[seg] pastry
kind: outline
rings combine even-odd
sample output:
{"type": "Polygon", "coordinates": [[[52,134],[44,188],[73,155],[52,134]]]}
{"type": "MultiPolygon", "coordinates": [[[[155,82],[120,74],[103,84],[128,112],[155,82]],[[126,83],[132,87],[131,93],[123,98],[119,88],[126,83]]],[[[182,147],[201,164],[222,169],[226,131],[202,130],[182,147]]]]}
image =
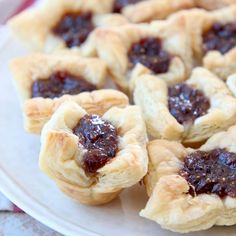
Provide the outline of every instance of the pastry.
{"type": "Polygon", "coordinates": [[[214,10],[220,8],[221,8],[234,4],[236,4],[236,0],[195,0],[195,6],[197,7],[204,8],[208,10],[214,10]]]}
{"type": "Polygon", "coordinates": [[[92,31],[98,26],[114,26],[126,23],[127,22],[126,18],[118,14],[101,15],[108,12],[109,6],[108,1],[94,0],[86,1],[88,0],[50,0],[40,8],[38,8],[27,10],[12,18],[8,23],[14,34],[28,45],[37,50],[43,50],[47,52],[51,52],[59,49],[63,49],[67,48],[75,50],[86,55],[92,54],[92,49],[86,47],[87,42],[89,39],[92,31]]]}
{"type": "Polygon", "coordinates": [[[203,68],[195,68],[190,78],[184,82],[169,86],[161,79],[153,75],[143,75],[134,79],[133,84],[134,88],[133,97],[135,104],[141,107],[146,123],[149,134],[156,138],[171,140],[179,140],[186,143],[193,143],[203,141],[217,132],[227,129],[227,128],[236,123],[236,100],[231,93],[223,81],[216,77],[215,75],[203,68]]]}
{"type": "Polygon", "coordinates": [[[219,77],[224,80],[226,80],[228,77],[229,76],[235,73],[236,73],[236,62],[235,64],[236,58],[236,49],[233,49],[228,52],[229,53],[223,54],[222,54],[216,51],[213,51],[209,53],[204,57],[203,62],[204,67],[211,71],[219,77]]]}
{"type": "Polygon", "coordinates": [[[159,140],[154,140],[148,144],[149,164],[149,169],[144,181],[147,188],[147,192],[150,197],[146,206],[140,213],[140,215],[147,218],[155,221],[164,228],[177,232],[186,233],[192,231],[204,230],[216,225],[232,225],[236,223],[236,184],[235,180],[236,176],[235,164],[236,158],[236,126],[232,126],[227,132],[221,132],[214,135],[198,150],[186,148],[181,144],[175,141],[159,140]]]}
{"type": "Polygon", "coordinates": [[[37,54],[33,54],[28,56],[14,59],[10,62],[10,66],[16,86],[19,92],[23,107],[25,128],[28,132],[35,133],[40,133],[43,126],[50,118],[53,113],[61,103],[68,100],[72,100],[84,108],[89,112],[102,115],[106,111],[113,106],[118,106],[122,107],[128,105],[128,100],[127,96],[120,92],[111,89],[97,90],[103,88],[107,74],[105,65],[101,60],[93,58],[83,58],[76,55],[69,55],[67,54],[62,56],[59,54],[51,55],[37,54]]]}
{"type": "Polygon", "coordinates": [[[226,80],[229,75],[236,72],[235,66],[236,50],[235,45],[236,47],[236,4],[228,7],[210,12],[203,10],[199,9],[195,9],[187,11],[184,11],[177,13],[171,17],[170,21],[174,22],[178,21],[183,22],[185,20],[186,32],[190,37],[192,42],[192,46],[195,58],[207,68],[221,78],[226,80]]]}
{"type": "Polygon", "coordinates": [[[226,83],[228,87],[234,96],[236,97],[236,74],[232,74],[232,75],[228,77],[226,83]]]}
{"type": "Polygon", "coordinates": [[[125,16],[132,22],[138,23],[143,22],[145,22],[156,19],[163,19],[165,18],[174,12],[176,12],[182,9],[185,9],[190,8],[195,6],[194,0],[164,0],[166,1],[160,0],[110,0],[106,0],[111,3],[112,11],[117,13],[121,13],[125,16]]]}
{"type": "Polygon", "coordinates": [[[147,165],[148,161],[146,147],[147,140],[145,126],[140,109],[136,106],[128,106],[124,108],[113,107],[102,116],[98,116],[94,114],[90,115],[87,112],[74,102],[66,102],[59,107],[50,120],[43,128],[41,139],[40,164],[41,170],[51,177],[58,185],[63,192],[74,199],[79,201],[84,204],[95,205],[107,203],[116,197],[122,190],[135,184],[141,180],[147,171],[147,165]]]}
{"type": "Polygon", "coordinates": [[[128,24],[115,28],[103,28],[97,29],[94,33],[94,38],[93,42],[95,46],[98,56],[107,63],[109,69],[114,81],[123,91],[127,92],[129,85],[129,79],[135,75],[155,73],[164,80],[171,84],[181,81],[189,74],[192,67],[192,53],[189,39],[186,35],[183,24],[179,21],[178,24],[170,24],[169,21],[157,21],[149,24],[142,24],[138,25],[132,24],[128,24]]]}

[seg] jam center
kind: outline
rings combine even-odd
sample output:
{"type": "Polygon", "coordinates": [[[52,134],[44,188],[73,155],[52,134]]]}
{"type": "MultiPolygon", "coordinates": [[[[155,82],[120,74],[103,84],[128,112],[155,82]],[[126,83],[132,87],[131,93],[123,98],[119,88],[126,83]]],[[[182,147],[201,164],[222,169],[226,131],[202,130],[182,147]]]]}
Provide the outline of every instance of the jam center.
{"type": "Polygon", "coordinates": [[[205,53],[212,50],[216,50],[222,53],[223,54],[227,52],[236,46],[236,22],[232,23],[223,24],[219,23],[214,23],[210,30],[203,34],[203,49],[205,53]]]}
{"type": "Polygon", "coordinates": [[[118,143],[117,130],[110,122],[103,119],[96,115],[86,115],[82,118],[81,118],[79,123],[74,129],[74,134],[79,137],[79,142],[86,150],[86,151],[83,157],[83,162],[84,168],[86,172],[92,174],[96,173],[98,169],[102,167],[110,160],[115,157],[116,153],[118,150],[118,143]]]}
{"type": "Polygon", "coordinates": [[[162,48],[162,44],[160,39],[158,38],[146,38],[142,39],[138,42],[132,45],[128,55],[129,59],[130,62],[132,67],[136,65],[138,63],[140,63],[147,67],[155,73],[157,74],[161,73],[165,73],[168,71],[171,59],[169,54],[165,51],[162,48]]]}
{"type": "Polygon", "coordinates": [[[53,74],[47,79],[39,79],[33,82],[32,87],[32,97],[34,97],[53,98],[62,96],[66,94],[74,95],[83,92],[96,90],[96,86],[86,81],[82,78],[73,76],[66,72],[65,72],[60,71],[53,74]]]}
{"type": "Polygon", "coordinates": [[[142,1],[144,0],[115,0],[113,7],[113,12],[116,13],[120,13],[124,7],[128,5],[137,3],[142,1]]]}
{"type": "Polygon", "coordinates": [[[92,13],[88,12],[89,13],[84,13],[80,14],[76,13],[69,13],[64,15],[58,23],[52,30],[54,34],[62,38],[66,44],[68,48],[79,46],[83,43],[84,43],[91,31],[95,28],[92,21],[92,13]]]}
{"type": "Polygon", "coordinates": [[[187,156],[184,161],[184,168],[180,171],[180,175],[186,179],[191,186],[190,193],[192,195],[206,193],[213,193],[223,197],[227,196],[236,197],[236,153],[229,152],[224,149],[215,149],[209,152],[197,151],[187,156]]]}
{"type": "Polygon", "coordinates": [[[189,87],[186,83],[181,83],[176,85],[169,87],[168,92],[168,104],[170,113],[175,117],[180,124],[189,123],[187,122],[192,122],[199,117],[205,115],[210,107],[210,103],[208,99],[204,95],[202,91],[189,87]]]}

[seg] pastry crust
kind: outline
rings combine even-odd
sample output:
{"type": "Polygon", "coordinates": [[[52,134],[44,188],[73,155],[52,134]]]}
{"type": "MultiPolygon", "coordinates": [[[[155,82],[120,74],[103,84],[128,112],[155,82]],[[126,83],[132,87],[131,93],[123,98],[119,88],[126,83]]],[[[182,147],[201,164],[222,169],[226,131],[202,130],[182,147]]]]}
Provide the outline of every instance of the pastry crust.
{"type": "Polygon", "coordinates": [[[229,51],[229,52],[223,55],[219,52],[217,51],[213,51],[210,53],[206,53],[208,54],[204,57],[203,62],[204,67],[211,71],[215,74],[220,78],[224,80],[226,80],[228,77],[229,76],[235,73],[236,73],[236,48],[229,51]]]}
{"type": "Polygon", "coordinates": [[[236,97],[236,74],[232,74],[232,75],[228,77],[226,83],[228,87],[234,96],[236,97]]]}
{"type": "Polygon", "coordinates": [[[147,171],[147,165],[148,161],[146,147],[147,139],[145,125],[140,110],[137,106],[129,106],[122,108],[113,107],[102,116],[102,118],[109,121],[117,128],[119,141],[119,150],[114,158],[104,166],[98,170],[96,177],[87,176],[82,166],[82,158],[84,150],[78,143],[78,137],[74,135],[72,130],[87,112],[75,103],[71,102],[66,102],[56,111],[49,122],[44,126],[41,137],[40,168],[48,175],[56,181],[62,191],[74,199],[86,204],[95,205],[107,203],[116,197],[122,189],[129,187],[135,184],[143,178],[147,171]]]}
{"type": "Polygon", "coordinates": [[[19,92],[23,107],[24,119],[24,125],[26,130],[31,133],[40,133],[43,126],[50,118],[57,108],[65,101],[71,100],[75,102],[91,113],[95,113],[101,115],[114,106],[123,107],[129,104],[127,96],[119,91],[108,89],[99,90],[91,92],[84,92],[77,95],[65,95],[61,97],[52,99],[48,98],[31,98],[31,87],[34,80],[38,78],[46,78],[54,72],[65,70],[77,76],[81,76],[89,82],[94,84],[100,89],[104,84],[107,73],[105,64],[100,59],[84,58],[74,55],[69,55],[67,54],[62,56],[59,54],[53,55],[33,54],[28,56],[14,59],[10,62],[10,66],[16,86],[19,92]]]}
{"type": "Polygon", "coordinates": [[[187,143],[193,143],[203,141],[214,134],[218,132],[226,129],[235,123],[236,117],[236,100],[232,95],[225,83],[204,68],[198,68],[194,69],[190,78],[185,82],[192,87],[203,91],[205,95],[210,101],[210,108],[207,114],[196,119],[192,125],[186,126],[179,124],[169,111],[168,106],[168,88],[166,83],[156,76],[150,75],[144,75],[136,77],[133,82],[134,87],[134,91],[133,95],[135,104],[141,107],[146,123],[148,132],[152,137],[173,140],[180,140],[187,143]]]}
{"type": "MultiPolygon", "coordinates": [[[[195,6],[195,4],[194,0],[164,0],[166,1],[158,0],[147,0],[139,2],[132,4],[130,4],[123,8],[121,13],[126,17],[132,22],[137,23],[144,22],[148,22],[155,19],[164,19],[171,14],[180,10],[190,8],[195,6]]],[[[115,1],[116,0],[103,0],[110,3],[110,11],[112,11],[113,5],[115,1]]]]}
{"type": "MultiPolygon", "coordinates": [[[[236,199],[228,196],[224,198],[221,198],[214,194],[200,194],[194,197],[189,194],[189,186],[186,180],[178,174],[183,165],[183,160],[187,155],[196,150],[186,148],[182,145],[174,141],[158,140],[154,140],[148,144],[149,162],[149,170],[144,182],[146,186],[148,194],[150,198],[145,208],[140,213],[140,215],[157,222],[164,228],[177,232],[186,233],[191,231],[195,231],[207,229],[215,225],[232,225],[236,223],[236,219],[235,215],[236,209],[236,199]]],[[[206,144],[199,149],[206,152],[216,148],[225,148],[230,152],[236,152],[236,126],[232,126],[227,132],[223,132],[216,134],[209,139],[206,144]]]]}
{"type": "MultiPolygon", "coordinates": [[[[105,0],[89,0],[91,1],[83,0],[51,0],[46,2],[47,3],[40,8],[27,10],[12,18],[8,23],[8,25],[11,29],[15,36],[20,39],[33,49],[48,52],[52,52],[56,50],[63,49],[67,48],[63,40],[53,34],[51,30],[57,23],[65,13],[72,12],[93,12],[93,22],[95,26],[115,26],[127,23],[126,18],[119,14],[115,14],[101,15],[109,12],[109,3],[105,0]]],[[[73,47],[72,51],[73,50],[83,54],[92,54],[92,49],[88,49],[86,45],[89,38],[79,47],[73,47]]]]}
{"type": "Polygon", "coordinates": [[[167,83],[175,83],[181,81],[189,74],[192,67],[192,54],[190,42],[184,30],[184,21],[177,24],[171,23],[168,21],[157,21],[149,24],[143,24],[137,25],[131,24],[127,24],[118,28],[105,28],[97,29],[94,33],[94,42],[98,56],[107,63],[109,69],[114,81],[123,91],[127,92],[130,78],[139,74],[151,74],[152,72],[146,67],[144,65],[138,64],[131,70],[129,68],[128,52],[133,43],[137,42],[143,38],[150,37],[157,37],[161,39],[163,49],[172,55],[171,62],[167,73],[159,74],[159,77],[164,79],[167,83]]]}
{"type": "Polygon", "coordinates": [[[195,3],[196,7],[204,8],[208,10],[213,10],[221,8],[234,4],[236,4],[236,0],[195,0],[195,3]]]}

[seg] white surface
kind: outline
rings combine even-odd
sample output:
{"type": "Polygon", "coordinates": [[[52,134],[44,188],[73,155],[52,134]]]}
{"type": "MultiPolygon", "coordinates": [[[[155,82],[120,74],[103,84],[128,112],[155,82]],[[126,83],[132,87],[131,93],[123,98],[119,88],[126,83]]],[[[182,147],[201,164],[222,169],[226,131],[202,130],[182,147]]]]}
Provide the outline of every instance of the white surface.
{"type": "Polygon", "coordinates": [[[6,213],[1,212],[0,217],[0,235],[3,236],[62,236],[62,235],[56,232],[41,224],[37,221],[28,215],[24,214],[6,213]]]}
{"type": "Polygon", "coordinates": [[[16,10],[24,1],[25,0],[0,0],[0,23],[2,23],[8,19],[16,10]]]}
{"type": "Polygon", "coordinates": [[[2,194],[0,192],[0,211],[11,211],[15,210],[13,209],[14,207],[12,203],[2,194]]]}
{"type": "MultiPolygon", "coordinates": [[[[7,61],[13,57],[25,54],[26,52],[19,44],[11,39],[6,42],[1,48],[0,61],[0,77],[1,82],[0,91],[0,151],[1,155],[0,162],[0,190],[17,205],[30,215],[45,224],[61,233],[66,235],[93,236],[98,235],[111,236],[174,236],[179,235],[168,231],[163,230],[156,224],[143,218],[139,217],[138,213],[145,205],[147,198],[143,187],[138,185],[123,192],[118,199],[109,204],[99,207],[92,207],[84,206],[74,202],[62,194],[57,188],[54,183],[40,172],[38,168],[38,155],[40,146],[39,137],[27,134],[23,131],[22,116],[16,94],[11,81],[11,76],[7,66],[7,61]]],[[[216,227],[208,231],[188,234],[194,236],[231,236],[235,235],[236,227],[216,227]]],[[[2,30],[0,36],[7,38],[7,31],[2,30]]]]}

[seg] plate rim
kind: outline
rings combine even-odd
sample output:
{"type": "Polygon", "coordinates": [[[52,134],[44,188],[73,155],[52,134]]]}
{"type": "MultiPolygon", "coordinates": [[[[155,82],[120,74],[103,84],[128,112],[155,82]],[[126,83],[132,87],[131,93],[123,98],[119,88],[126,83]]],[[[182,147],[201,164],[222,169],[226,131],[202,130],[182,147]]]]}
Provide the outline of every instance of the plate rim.
{"type": "Polygon", "coordinates": [[[14,180],[7,174],[6,169],[5,171],[1,165],[0,168],[0,191],[11,201],[20,208],[26,213],[38,221],[61,234],[71,236],[76,236],[80,235],[87,236],[102,236],[102,235],[83,227],[64,220],[54,214],[48,209],[44,205],[40,204],[30,195],[24,190],[18,186],[14,180]]]}

